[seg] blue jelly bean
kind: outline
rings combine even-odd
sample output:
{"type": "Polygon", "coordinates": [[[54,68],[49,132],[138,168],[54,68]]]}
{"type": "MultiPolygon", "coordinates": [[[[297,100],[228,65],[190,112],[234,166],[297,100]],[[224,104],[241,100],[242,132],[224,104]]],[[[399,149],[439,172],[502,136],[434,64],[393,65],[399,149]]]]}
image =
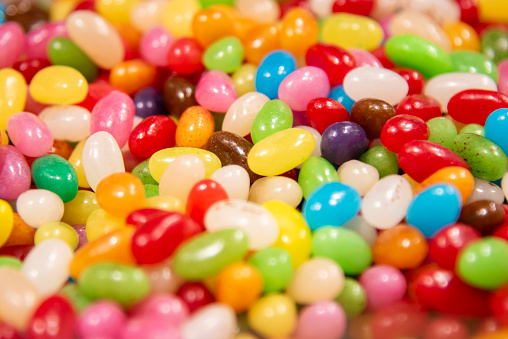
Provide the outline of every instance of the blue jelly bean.
{"type": "Polygon", "coordinates": [[[455,186],[448,184],[437,184],[428,187],[416,196],[408,207],[406,219],[407,223],[418,228],[425,236],[430,238],[443,227],[456,223],[460,215],[462,200],[461,194],[455,186]]]}
{"type": "Polygon", "coordinates": [[[322,185],[312,192],[308,198],[304,203],[303,208],[303,215],[312,231],[325,226],[341,226],[358,214],[361,206],[361,197],[356,189],[348,185],[338,182],[330,182],[322,185]]]}
{"type": "Polygon", "coordinates": [[[281,83],[288,75],[296,70],[297,66],[295,57],[290,52],[282,50],[276,50],[266,55],[263,59],[258,67],[256,74],[255,81],[256,90],[259,92],[264,94],[273,100],[278,97],[278,88],[281,83]]]}
{"type": "Polygon", "coordinates": [[[352,106],[356,102],[350,98],[345,92],[342,84],[337,86],[333,87],[330,92],[328,97],[337,101],[341,103],[348,111],[350,114],[352,106]]]}
{"type": "Polygon", "coordinates": [[[484,129],[485,131],[485,137],[500,146],[504,153],[508,155],[508,140],[507,136],[508,126],[508,108],[502,108],[494,111],[489,115],[485,123],[484,129]]]}
{"type": "Polygon", "coordinates": [[[2,3],[0,3],[0,24],[4,22],[5,22],[5,16],[6,18],[5,11],[5,5],[2,3]]]}
{"type": "Polygon", "coordinates": [[[334,123],[327,127],[325,131],[323,132],[320,146],[321,148],[322,157],[335,166],[339,166],[347,161],[358,158],[367,150],[369,140],[365,131],[359,124],[348,121],[334,123]]]}
{"type": "Polygon", "coordinates": [[[144,118],[155,115],[167,115],[161,94],[158,90],[153,87],[145,87],[137,92],[133,98],[135,106],[135,115],[144,118]]]}

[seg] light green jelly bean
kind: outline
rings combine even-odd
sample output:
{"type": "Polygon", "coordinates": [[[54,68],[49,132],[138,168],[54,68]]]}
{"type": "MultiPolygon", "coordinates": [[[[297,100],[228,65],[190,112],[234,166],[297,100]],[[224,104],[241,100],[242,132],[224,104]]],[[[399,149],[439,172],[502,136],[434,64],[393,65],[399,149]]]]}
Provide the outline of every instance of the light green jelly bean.
{"type": "Polygon", "coordinates": [[[480,136],[484,137],[485,135],[484,127],[478,124],[468,124],[461,129],[459,133],[462,134],[466,134],[466,133],[479,135],[480,136]]]}
{"type": "Polygon", "coordinates": [[[339,180],[338,175],[333,165],[324,158],[318,156],[314,156],[307,159],[303,164],[300,170],[298,178],[298,183],[302,189],[304,198],[306,198],[318,187],[325,183],[332,182],[338,182],[339,180]]]}
{"type": "Polygon", "coordinates": [[[258,251],[249,258],[248,262],[256,268],[262,276],[264,285],[263,286],[263,293],[268,293],[277,292],[285,290],[293,275],[293,270],[291,258],[287,251],[277,248],[266,248],[258,251]]]}
{"type": "Polygon", "coordinates": [[[449,55],[443,49],[427,40],[412,34],[405,34],[390,38],[386,43],[385,48],[388,56],[398,67],[408,67],[419,71],[426,79],[444,73],[452,71],[453,67],[452,61],[449,55]]]}
{"type": "Polygon", "coordinates": [[[458,72],[475,73],[479,73],[484,74],[491,77],[497,83],[499,76],[498,69],[495,63],[483,54],[478,52],[470,51],[455,51],[449,54],[452,61],[454,71],[458,72]]]}
{"type": "Polygon", "coordinates": [[[148,198],[159,195],[159,186],[157,185],[150,184],[146,184],[144,185],[145,191],[145,197],[148,198]]]}
{"type": "Polygon", "coordinates": [[[496,289],[508,283],[508,255],[508,244],[505,240],[494,237],[486,237],[472,243],[462,250],[458,257],[456,269],[460,277],[467,283],[478,288],[492,290],[496,289]]]}
{"type": "Polygon", "coordinates": [[[81,292],[78,285],[74,283],[69,283],[64,286],[59,292],[59,294],[68,300],[77,312],[83,311],[91,302],[91,300],[84,296],[81,292]]]}
{"type": "Polygon", "coordinates": [[[288,105],[282,101],[278,100],[271,100],[264,104],[260,110],[256,115],[251,126],[251,137],[254,144],[271,135],[282,130],[291,128],[293,123],[293,115],[292,111],[288,105]]]}
{"type": "Polygon", "coordinates": [[[244,56],[244,49],[239,39],[235,37],[226,37],[217,41],[207,48],[202,58],[203,63],[208,70],[219,70],[228,73],[232,73],[241,66],[244,56]]]}
{"type": "Polygon", "coordinates": [[[145,272],[138,268],[106,262],[93,265],[84,270],[81,275],[79,281],[79,289],[85,297],[91,300],[107,299],[114,300],[124,307],[127,308],[144,299],[150,291],[150,285],[149,280],[145,272]]]}
{"type": "Polygon", "coordinates": [[[371,165],[377,169],[381,178],[388,175],[393,174],[397,174],[399,167],[397,158],[396,154],[388,150],[382,145],[377,145],[366,151],[359,159],[361,161],[370,165],[371,165]]]}
{"type": "Polygon", "coordinates": [[[438,143],[447,148],[451,149],[453,145],[454,139],[457,135],[457,131],[456,127],[452,121],[446,118],[442,117],[437,117],[427,121],[426,123],[430,130],[429,141],[438,143]]]}
{"type": "Polygon", "coordinates": [[[180,276],[189,281],[198,281],[214,275],[218,273],[226,266],[242,259],[248,250],[248,241],[247,236],[243,231],[235,229],[229,229],[207,234],[203,234],[195,237],[178,249],[173,262],[175,272],[180,276]]]}
{"type": "Polygon", "coordinates": [[[358,275],[371,265],[372,261],[372,255],[370,247],[362,237],[357,233],[345,228],[330,226],[325,226],[314,232],[312,238],[312,252],[314,256],[326,257],[335,261],[343,270],[346,275],[358,275]]]}
{"type": "Polygon", "coordinates": [[[151,175],[149,169],[149,159],[143,161],[139,164],[132,170],[132,174],[138,177],[145,186],[147,184],[152,185],[158,185],[158,183],[151,175]]]}
{"type": "Polygon", "coordinates": [[[340,294],[335,300],[341,305],[349,319],[361,314],[365,310],[367,303],[367,299],[365,291],[361,284],[356,280],[350,277],[345,278],[344,286],[340,294]]]}
{"type": "Polygon", "coordinates": [[[506,172],[508,163],[507,157],[503,151],[498,145],[486,138],[473,134],[460,134],[455,137],[452,150],[464,159],[471,169],[472,174],[476,177],[490,181],[495,181],[503,177],[506,172]]]}
{"type": "Polygon", "coordinates": [[[18,259],[14,257],[3,255],[1,256],[0,257],[0,267],[9,267],[13,268],[20,269],[22,265],[22,262],[18,259]]]}

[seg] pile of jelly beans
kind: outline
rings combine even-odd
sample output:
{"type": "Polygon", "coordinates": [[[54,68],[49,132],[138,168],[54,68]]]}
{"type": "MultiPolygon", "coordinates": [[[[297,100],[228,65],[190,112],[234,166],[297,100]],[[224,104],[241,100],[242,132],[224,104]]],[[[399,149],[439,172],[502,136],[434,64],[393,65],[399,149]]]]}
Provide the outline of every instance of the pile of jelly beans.
{"type": "Polygon", "coordinates": [[[508,0],[9,0],[0,2],[0,339],[461,339],[508,339],[508,158],[508,0]]]}

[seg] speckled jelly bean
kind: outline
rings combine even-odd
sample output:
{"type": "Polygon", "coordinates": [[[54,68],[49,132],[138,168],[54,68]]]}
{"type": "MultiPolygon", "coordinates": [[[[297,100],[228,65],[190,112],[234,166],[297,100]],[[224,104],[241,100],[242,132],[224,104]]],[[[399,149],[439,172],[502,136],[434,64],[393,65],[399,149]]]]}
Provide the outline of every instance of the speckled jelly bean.
{"type": "Polygon", "coordinates": [[[0,63],[0,68],[12,67],[18,59],[21,54],[23,50],[24,33],[22,27],[18,24],[14,22],[7,23],[0,24],[0,42],[2,52],[0,52],[0,59],[2,60],[0,63]]]}
{"type": "Polygon", "coordinates": [[[28,190],[31,184],[30,169],[22,153],[15,147],[8,145],[2,145],[0,148],[0,180],[5,183],[0,189],[0,199],[16,199],[22,193],[28,190]]]}
{"type": "Polygon", "coordinates": [[[256,73],[255,85],[258,92],[264,94],[271,99],[275,99],[278,95],[279,86],[288,75],[296,70],[296,61],[293,55],[287,51],[282,50],[278,51],[275,51],[268,54],[264,57],[259,66],[256,73]]]}
{"type": "Polygon", "coordinates": [[[426,122],[429,128],[430,134],[428,140],[432,142],[436,142],[449,149],[451,149],[453,144],[454,139],[457,134],[457,128],[451,120],[444,117],[438,117],[431,119],[426,122]]]}
{"type": "Polygon", "coordinates": [[[176,146],[181,147],[191,147],[200,148],[204,146],[213,133],[215,128],[213,117],[207,109],[197,106],[193,106],[184,111],[181,116],[177,125],[175,135],[176,146]]]}
{"type": "Polygon", "coordinates": [[[227,112],[230,107],[237,98],[237,94],[232,80],[227,74],[219,70],[213,70],[201,77],[197,85],[195,94],[197,102],[206,109],[216,112],[227,112]]]}
{"type": "Polygon", "coordinates": [[[503,190],[497,185],[484,179],[482,179],[475,177],[474,180],[474,188],[469,199],[468,199],[467,203],[471,203],[476,201],[485,200],[490,200],[502,204],[504,200],[503,190]]]}
{"type": "Polygon", "coordinates": [[[7,130],[9,134],[11,142],[15,145],[18,150],[25,155],[33,157],[37,157],[46,154],[51,148],[53,144],[53,135],[46,125],[40,118],[33,114],[24,112],[13,114],[9,119],[7,125],[7,130]]]}
{"type": "Polygon", "coordinates": [[[325,19],[322,25],[322,30],[321,35],[324,42],[333,44],[343,48],[359,48],[367,50],[373,50],[380,45],[384,37],[383,31],[380,25],[375,21],[367,17],[346,13],[337,13],[339,14],[334,14],[325,19]]]}

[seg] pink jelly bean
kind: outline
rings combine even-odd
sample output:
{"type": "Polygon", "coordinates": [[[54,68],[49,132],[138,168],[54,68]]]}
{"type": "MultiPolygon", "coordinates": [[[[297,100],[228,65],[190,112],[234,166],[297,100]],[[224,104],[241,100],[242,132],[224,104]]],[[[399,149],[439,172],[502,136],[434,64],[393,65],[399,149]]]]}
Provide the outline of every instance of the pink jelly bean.
{"type": "Polygon", "coordinates": [[[162,67],[168,67],[168,52],[174,40],[173,36],[169,32],[163,28],[159,26],[155,26],[144,34],[141,40],[140,45],[140,52],[142,57],[148,62],[155,66],[162,67]]]}
{"type": "Polygon", "coordinates": [[[98,301],[88,306],[82,313],[76,324],[76,329],[80,338],[89,339],[102,337],[113,338],[118,338],[120,333],[125,326],[126,322],[126,317],[119,305],[111,301],[103,300],[105,301],[98,301]]]}
{"type": "Polygon", "coordinates": [[[127,325],[124,329],[120,337],[122,339],[135,339],[146,338],[169,339],[181,339],[180,331],[175,327],[165,321],[161,319],[155,318],[143,317],[141,318],[134,318],[130,319],[127,325]]]}
{"type": "Polygon", "coordinates": [[[12,67],[19,57],[23,51],[24,47],[23,43],[24,39],[24,33],[22,27],[18,24],[14,22],[8,22],[0,25],[0,68],[12,67]]]}
{"type": "Polygon", "coordinates": [[[313,99],[319,97],[327,97],[330,91],[330,83],[327,74],[320,68],[312,66],[305,66],[293,72],[286,77],[279,86],[278,93],[279,98],[287,104],[293,111],[305,111],[309,102],[313,99]]]}
{"type": "Polygon", "coordinates": [[[211,111],[218,112],[226,112],[237,98],[237,94],[232,80],[225,72],[214,70],[209,72],[208,72],[202,76],[197,85],[195,95],[197,102],[203,107],[211,111]]]}
{"type": "Polygon", "coordinates": [[[175,326],[179,326],[189,317],[189,310],[186,304],[178,297],[173,295],[161,293],[150,296],[134,307],[131,311],[131,317],[144,317],[157,318],[175,326]]]}
{"type": "Polygon", "coordinates": [[[359,281],[365,290],[367,298],[367,311],[376,311],[385,306],[396,301],[402,300],[406,290],[406,280],[400,271],[392,266],[384,265],[375,265],[364,271],[361,275],[359,281]]]}
{"type": "Polygon", "coordinates": [[[30,169],[25,159],[18,149],[10,145],[4,145],[0,147],[0,182],[2,183],[0,186],[0,199],[15,199],[22,193],[29,189],[31,182],[31,174],[30,169]]]}
{"type": "Polygon", "coordinates": [[[508,60],[504,60],[497,65],[499,74],[498,88],[499,92],[501,92],[508,95],[508,60]]]}
{"type": "Polygon", "coordinates": [[[356,67],[362,67],[366,66],[375,67],[383,67],[379,59],[372,54],[366,51],[361,49],[352,48],[348,50],[350,54],[352,54],[354,58],[356,61],[356,67]]]}
{"type": "Polygon", "coordinates": [[[44,155],[51,149],[54,140],[51,132],[44,122],[35,115],[27,112],[20,112],[13,115],[7,120],[7,131],[11,141],[22,154],[32,157],[38,157],[44,155]]]}
{"type": "Polygon", "coordinates": [[[52,39],[56,37],[68,37],[66,27],[64,22],[51,22],[32,30],[26,35],[25,40],[26,52],[28,59],[39,59],[48,60],[47,46],[52,39]]]}
{"type": "Polygon", "coordinates": [[[121,149],[127,142],[133,126],[135,111],[135,106],[132,99],[125,93],[117,91],[113,91],[98,101],[92,110],[90,122],[91,126],[91,134],[101,131],[105,131],[111,134],[117,142],[121,149]]]}
{"type": "Polygon", "coordinates": [[[317,338],[322,339],[331,339],[342,338],[346,332],[347,321],[345,313],[342,307],[338,303],[331,301],[327,301],[314,304],[310,306],[306,306],[300,313],[296,329],[296,336],[300,339],[313,339],[317,338]]]}

